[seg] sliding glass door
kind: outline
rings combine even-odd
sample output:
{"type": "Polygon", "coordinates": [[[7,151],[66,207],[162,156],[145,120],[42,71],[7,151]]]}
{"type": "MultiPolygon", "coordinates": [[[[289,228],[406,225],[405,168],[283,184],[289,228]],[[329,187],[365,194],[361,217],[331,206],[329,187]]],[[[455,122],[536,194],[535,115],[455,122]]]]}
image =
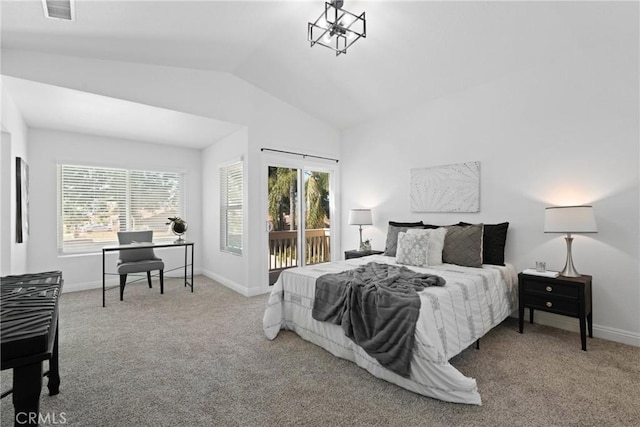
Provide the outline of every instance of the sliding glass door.
{"type": "Polygon", "coordinates": [[[300,167],[278,166],[270,164],[268,168],[267,214],[269,286],[275,283],[282,271],[289,268],[331,261],[331,217],[332,206],[331,187],[331,171],[316,170],[311,168],[300,167]]]}
{"type": "Polygon", "coordinates": [[[304,176],[304,186],[305,202],[303,206],[305,219],[304,224],[304,260],[306,265],[328,262],[331,260],[331,246],[330,195],[330,174],[326,172],[304,170],[302,172],[304,176]]]}
{"type": "Polygon", "coordinates": [[[267,216],[269,236],[268,240],[269,248],[268,254],[269,258],[269,285],[274,284],[283,269],[299,266],[298,248],[299,206],[298,198],[299,192],[298,184],[299,173],[298,169],[284,167],[268,166],[268,209],[267,216]]]}

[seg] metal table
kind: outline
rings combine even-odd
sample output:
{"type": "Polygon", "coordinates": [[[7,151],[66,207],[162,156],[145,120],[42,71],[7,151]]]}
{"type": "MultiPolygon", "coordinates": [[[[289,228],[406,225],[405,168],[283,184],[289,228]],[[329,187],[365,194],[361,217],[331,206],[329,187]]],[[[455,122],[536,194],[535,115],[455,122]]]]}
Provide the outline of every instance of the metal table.
{"type": "Polygon", "coordinates": [[[102,306],[105,307],[106,277],[108,275],[119,275],[116,273],[106,273],[106,252],[133,250],[133,249],[152,248],[154,249],[161,248],[184,247],[184,266],[164,271],[172,271],[184,268],[184,287],[189,286],[192,293],[194,284],[193,273],[194,249],[194,242],[178,240],[173,242],[161,243],[148,242],[106,246],[102,248],[102,306]],[[188,259],[188,248],[191,247],[191,263],[188,259]],[[190,275],[187,273],[190,268],[190,275]]]}

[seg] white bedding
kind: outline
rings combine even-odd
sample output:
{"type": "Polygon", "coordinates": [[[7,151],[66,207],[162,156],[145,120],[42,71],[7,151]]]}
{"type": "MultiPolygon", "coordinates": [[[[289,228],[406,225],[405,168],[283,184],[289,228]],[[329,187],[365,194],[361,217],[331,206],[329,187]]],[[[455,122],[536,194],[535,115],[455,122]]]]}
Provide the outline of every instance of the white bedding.
{"type": "Polygon", "coordinates": [[[311,315],[315,291],[316,278],[327,273],[338,273],[372,261],[397,265],[394,257],[374,255],[366,257],[285,270],[273,287],[263,319],[263,327],[267,338],[273,340],[281,329],[291,330],[304,339],[322,347],[338,357],[352,361],[375,376],[420,394],[446,401],[482,405],[475,379],[465,376],[449,363],[450,359],[472,344],[511,314],[517,307],[517,274],[512,265],[501,266],[485,265],[480,269],[447,264],[425,268],[409,267],[417,271],[441,275],[448,283],[443,287],[430,287],[418,293],[421,300],[421,309],[415,333],[415,345],[412,358],[410,378],[404,378],[384,368],[374,359],[347,337],[339,325],[314,320],[311,315]]]}

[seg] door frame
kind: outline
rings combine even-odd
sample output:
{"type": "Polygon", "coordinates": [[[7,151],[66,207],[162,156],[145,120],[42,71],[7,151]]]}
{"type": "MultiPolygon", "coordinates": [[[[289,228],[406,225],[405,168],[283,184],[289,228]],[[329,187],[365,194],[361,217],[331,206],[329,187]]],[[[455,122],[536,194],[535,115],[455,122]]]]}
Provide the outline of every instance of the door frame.
{"type": "MultiPolygon", "coordinates": [[[[340,259],[340,237],[339,194],[339,165],[332,161],[315,161],[308,158],[291,155],[262,152],[261,173],[261,223],[258,229],[261,230],[260,251],[262,255],[260,260],[261,272],[261,288],[270,289],[269,282],[268,259],[264,254],[268,252],[269,236],[266,216],[268,211],[268,170],[269,166],[297,169],[303,170],[302,179],[298,179],[298,192],[300,200],[298,204],[298,223],[299,233],[303,233],[306,226],[305,220],[302,216],[304,174],[305,170],[330,173],[330,187],[329,192],[330,206],[329,210],[331,222],[330,229],[331,261],[336,261],[340,259]]],[[[298,239],[298,250],[301,250],[302,239],[298,239]]]]}

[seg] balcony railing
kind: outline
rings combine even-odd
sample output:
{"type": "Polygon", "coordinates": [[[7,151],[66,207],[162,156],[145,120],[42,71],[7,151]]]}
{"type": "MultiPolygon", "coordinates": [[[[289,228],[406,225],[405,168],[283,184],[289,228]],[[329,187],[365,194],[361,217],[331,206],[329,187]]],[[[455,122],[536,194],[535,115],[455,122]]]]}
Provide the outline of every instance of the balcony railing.
{"type": "MultiPolygon", "coordinates": [[[[270,284],[274,283],[282,270],[300,265],[297,258],[297,237],[298,233],[295,229],[290,231],[274,231],[269,233],[269,268],[270,284]]],[[[330,229],[311,229],[304,232],[305,237],[306,255],[305,265],[327,262],[331,260],[330,249],[330,229]]]]}

